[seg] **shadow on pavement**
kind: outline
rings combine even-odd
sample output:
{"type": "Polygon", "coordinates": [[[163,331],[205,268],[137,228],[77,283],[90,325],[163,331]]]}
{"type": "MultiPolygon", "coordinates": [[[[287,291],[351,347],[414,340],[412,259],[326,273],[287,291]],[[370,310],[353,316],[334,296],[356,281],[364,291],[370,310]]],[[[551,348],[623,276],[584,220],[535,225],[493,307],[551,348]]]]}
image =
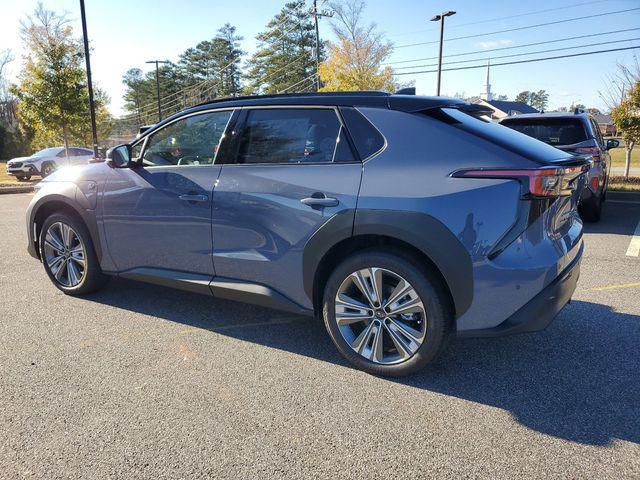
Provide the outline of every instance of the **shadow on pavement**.
{"type": "MultiPolygon", "coordinates": [[[[493,339],[455,340],[439,361],[418,374],[408,378],[388,380],[417,388],[460,398],[506,410],[522,425],[542,433],[583,444],[604,445],[616,439],[640,443],[640,316],[615,312],[608,306],[575,300],[564,309],[548,329],[543,332],[493,339]]],[[[108,288],[87,298],[93,301],[191,326],[246,341],[303,355],[334,364],[348,366],[333,347],[320,322],[310,318],[291,316],[284,313],[129,281],[114,280],[108,288]]]]}

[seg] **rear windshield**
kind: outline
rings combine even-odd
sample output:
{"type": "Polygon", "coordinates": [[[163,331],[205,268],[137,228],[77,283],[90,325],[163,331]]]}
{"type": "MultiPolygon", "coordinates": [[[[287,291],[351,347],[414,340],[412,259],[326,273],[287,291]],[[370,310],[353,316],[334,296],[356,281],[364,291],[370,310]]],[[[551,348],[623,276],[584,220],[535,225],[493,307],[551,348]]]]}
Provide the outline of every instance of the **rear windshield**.
{"type": "Polygon", "coordinates": [[[538,118],[516,119],[503,120],[501,124],[551,145],[570,145],[582,142],[589,139],[583,122],[578,118],[538,118]]]}
{"type": "Polygon", "coordinates": [[[533,161],[543,163],[570,158],[570,155],[560,150],[533,139],[509,128],[490,122],[484,121],[457,109],[451,108],[429,110],[429,115],[477,137],[481,138],[533,161]]]}

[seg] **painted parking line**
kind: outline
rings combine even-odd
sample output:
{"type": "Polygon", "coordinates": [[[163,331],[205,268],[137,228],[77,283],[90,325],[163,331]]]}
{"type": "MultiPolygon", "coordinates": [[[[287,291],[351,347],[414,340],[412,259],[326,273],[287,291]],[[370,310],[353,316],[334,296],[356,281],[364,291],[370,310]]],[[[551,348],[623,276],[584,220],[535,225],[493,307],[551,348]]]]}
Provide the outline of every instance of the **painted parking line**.
{"type": "Polygon", "coordinates": [[[630,243],[626,253],[626,256],[636,257],[640,256],[640,220],[637,225],[630,243]]]}
{"type": "Polygon", "coordinates": [[[599,287],[595,287],[590,289],[592,291],[600,291],[616,289],[635,287],[640,287],[640,282],[636,283],[631,283],[612,285],[608,285],[599,287]]]}

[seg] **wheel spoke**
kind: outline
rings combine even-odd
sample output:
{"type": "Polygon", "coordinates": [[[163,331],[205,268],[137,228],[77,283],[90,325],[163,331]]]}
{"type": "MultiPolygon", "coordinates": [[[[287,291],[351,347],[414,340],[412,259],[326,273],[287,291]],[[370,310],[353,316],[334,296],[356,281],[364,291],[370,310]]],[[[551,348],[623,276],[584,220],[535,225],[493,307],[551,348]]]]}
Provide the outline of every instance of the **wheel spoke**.
{"type": "Polygon", "coordinates": [[[404,337],[400,335],[397,329],[391,324],[385,324],[385,328],[400,357],[404,359],[409,357],[415,353],[415,349],[412,349],[412,346],[415,346],[415,343],[411,341],[407,342],[404,337]]]}
{"type": "Polygon", "coordinates": [[[385,302],[385,306],[389,306],[400,300],[406,296],[410,292],[414,290],[411,285],[403,279],[400,279],[398,283],[389,297],[385,302]]]}
{"type": "Polygon", "coordinates": [[[380,306],[383,300],[382,295],[383,294],[382,275],[383,271],[379,268],[372,268],[368,270],[370,276],[374,294],[374,301],[380,306]]]}
{"type": "Polygon", "coordinates": [[[72,229],[67,225],[62,223],[60,224],[61,228],[63,242],[65,247],[70,248],[72,243],[73,236],[73,232],[72,229]]]}
{"type": "Polygon", "coordinates": [[[422,302],[413,289],[411,289],[411,293],[414,293],[409,300],[400,304],[397,303],[389,306],[386,312],[390,315],[396,315],[408,313],[424,313],[424,307],[422,302]]]}
{"type": "Polygon", "coordinates": [[[74,263],[75,262],[67,261],[66,267],[67,269],[67,274],[68,280],[70,285],[73,286],[77,285],[80,281],[80,273],[74,263]]]}
{"type": "Polygon", "coordinates": [[[418,347],[422,342],[424,335],[423,333],[409,326],[401,320],[397,320],[390,317],[387,317],[389,321],[387,325],[389,330],[400,334],[405,337],[410,341],[417,343],[418,347]]]}
{"type": "Polygon", "coordinates": [[[374,294],[368,285],[366,279],[361,272],[366,272],[366,270],[361,271],[355,272],[351,275],[351,279],[364,296],[367,301],[372,308],[374,308],[374,294]]]}
{"type": "Polygon", "coordinates": [[[62,240],[56,236],[51,228],[47,232],[45,239],[45,243],[53,249],[59,251],[63,250],[64,246],[62,240]]]}
{"type": "Polygon", "coordinates": [[[64,261],[65,260],[63,256],[59,256],[55,255],[50,258],[47,259],[47,264],[49,267],[51,271],[55,275],[54,270],[54,268],[56,272],[60,267],[61,265],[64,261]]]}
{"type": "Polygon", "coordinates": [[[374,326],[374,322],[371,322],[351,343],[352,348],[358,353],[362,353],[362,351],[367,344],[369,340],[374,326]]]}
{"type": "Polygon", "coordinates": [[[339,294],[336,299],[336,320],[340,326],[351,324],[366,320],[372,319],[374,313],[368,306],[344,294],[339,294]]]}
{"type": "Polygon", "coordinates": [[[67,260],[63,258],[59,265],[54,271],[53,267],[51,270],[55,278],[61,283],[65,284],[61,279],[63,272],[66,271],[67,261],[67,260]]]}

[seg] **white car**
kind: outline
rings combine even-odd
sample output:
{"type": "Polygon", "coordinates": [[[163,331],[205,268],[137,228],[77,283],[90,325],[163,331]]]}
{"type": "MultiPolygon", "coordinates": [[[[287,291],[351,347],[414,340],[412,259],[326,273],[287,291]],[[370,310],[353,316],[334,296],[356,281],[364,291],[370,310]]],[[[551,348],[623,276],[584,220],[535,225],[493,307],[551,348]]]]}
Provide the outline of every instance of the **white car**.
{"type": "Polygon", "coordinates": [[[6,165],[7,173],[14,176],[19,180],[28,180],[34,175],[39,175],[44,178],[58,168],[66,166],[85,164],[93,157],[93,150],[83,147],[70,147],[66,149],[63,147],[50,147],[35,153],[28,157],[20,157],[12,159],[6,165]]]}

